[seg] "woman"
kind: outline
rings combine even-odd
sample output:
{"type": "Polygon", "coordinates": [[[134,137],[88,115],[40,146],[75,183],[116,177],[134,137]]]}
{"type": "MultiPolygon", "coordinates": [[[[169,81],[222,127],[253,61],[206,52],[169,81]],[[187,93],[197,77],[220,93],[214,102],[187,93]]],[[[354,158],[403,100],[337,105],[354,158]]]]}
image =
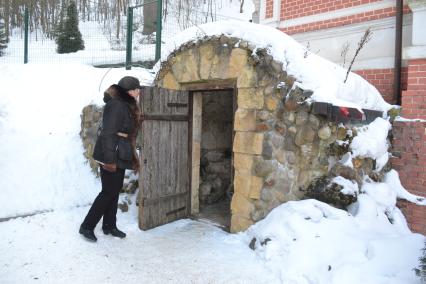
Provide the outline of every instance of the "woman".
{"type": "Polygon", "coordinates": [[[141,87],[138,78],[127,76],[121,79],[117,85],[113,85],[104,93],[104,100],[106,103],[103,114],[102,125],[94,148],[93,157],[100,165],[102,187],[101,191],[94,201],[86,217],[80,227],[79,233],[83,235],[86,239],[96,243],[97,239],[94,233],[94,228],[103,216],[103,222],[102,229],[105,235],[110,234],[115,237],[123,238],[127,235],[116,227],[116,216],[118,203],[119,193],[123,186],[125,169],[134,169],[136,172],[139,168],[139,160],[136,154],[135,143],[139,122],[140,113],[136,101],[139,96],[141,87]]]}

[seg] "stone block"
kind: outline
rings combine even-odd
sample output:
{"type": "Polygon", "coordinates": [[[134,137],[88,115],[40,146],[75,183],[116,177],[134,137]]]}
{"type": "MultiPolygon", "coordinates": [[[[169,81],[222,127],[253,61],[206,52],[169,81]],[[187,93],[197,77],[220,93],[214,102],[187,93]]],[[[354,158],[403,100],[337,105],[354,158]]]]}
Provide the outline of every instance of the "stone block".
{"type": "Polygon", "coordinates": [[[243,217],[250,218],[251,212],[252,212],[254,208],[254,204],[250,201],[250,199],[238,193],[234,193],[231,203],[231,210],[233,215],[237,214],[243,217]]]}
{"type": "Polygon", "coordinates": [[[260,197],[260,193],[263,183],[263,179],[258,177],[238,172],[235,173],[234,182],[234,192],[237,194],[242,195],[247,198],[255,199],[259,199],[260,197]]]}
{"type": "Polygon", "coordinates": [[[271,127],[266,123],[260,123],[256,124],[256,126],[255,131],[258,132],[265,132],[271,129],[271,127]]]}
{"type": "Polygon", "coordinates": [[[234,48],[231,52],[230,58],[229,61],[228,74],[228,78],[237,78],[240,76],[240,72],[246,68],[248,56],[248,51],[244,49],[238,48],[234,48]]]}
{"type": "Polygon", "coordinates": [[[296,113],[296,116],[295,121],[296,125],[300,126],[301,125],[306,124],[309,118],[309,114],[308,113],[303,111],[300,111],[296,113]]]}
{"type": "Polygon", "coordinates": [[[254,110],[249,110],[240,108],[235,112],[234,129],[236,131],[252,131],[256,130],[256,111],[254,110]]]}
{"type": "Polygon", "coordinates": [[[257,118],[261,121],[266,121],[273,118],[272,114],[269,111],[263,110],[257,112],[257,118]]]}
{"type": "Polygon", "coordinates": [[[344,140],[346,138],[347,134],[347,129],[344,127],[338,127],[337,134],[337,139],[340,140],[344,140]]]}
{"type": "Polygon", "coordinates": [[[263,179],[258,177],[252,177],[251,180],[251,184],[250,189],[249,198],[258,200],[260,197],[261,192],[263,183],[263,179]]]}
{"type": "Polygon", "coordinates": [[[241,195],[247,198],[249,198],[250,192],[250,176],[244,174],[238,173],[236,170],[234,178],[234,194],[236,194],[241,195]]]}
{"type": "Polygon", "coordinates": [[[212,45],[211,44],[208,44],[204,45],[199,48],[200,56],[200,62],[199,69],[200,77],[202,80],[206,80],[210,78],[211,66],[211,62],[214,57],[214,50],[212,45]]]}
{"type": "Polygon", "coordinates": [[[184,50],[181,54],[176,56],[176,62],[172,66],[173,73],[176,78],[178,82],[191,82],[200,80],[198,73],[198,66],[197,61],[193,53],[193,50],[184,50]]]}
{"type": "Polygon", "coordinates": [[[254,163],[253,174],[259,177],[265,177],[276,170],[278,165],[276,160],[264,160],[263,157],[256,157],[256,159],[254,159],[254,163]]]}
{"type": "Polygon", "coordinates": [[[295,144],[299,146],[309,143],[311,143],[314,141],[316,133],[312,128],[310,125],[303,125],[298,131],[295,138],[295,144]]]}
{"type": "Polygon", "coordinates": [[[244,153],[249,154],[260,155],[262,152],[263,145],[264,135],[263,133],[245,132],[236,132],[234,141],[233,150],[234,152],[239,153],[244,153]]]}
{"type": "Polygon", "coordinates": [[[265,98],[265,105],[267,110],[271,111],[275,111],[277,108],[279,104],[279,100],[276,98],[272,96],[269,96],[265,98]]]}
{"type": "Polygon", "coordinates": [[[251,174],[251,171],[253,167],[253,155],[250,154],[234,153],[234,165],[235,171],[243,172],[249,174],[251,174]]]}
{"type": "Polygon", "coordinates": [[[255,88],[239,88],[238,91],[237,100],[238,106],[239,108],[250,109],[262,109],[264,105],[263,89],[256,90],[255,88]]]}
{"type": "Polygon", "coordinates": [[[331,131],[330,127],[326,125],[327,126],[322,127],[318,132],[318,135],[321,140],[326,140],[330,138],[331,136],[331,131]]]}
{"type": "Polygon", "coordinates": [[[241,216],[239,215],[233,214],[231,218],[231,227],[230,229],[231,233],[237,233],[245,230],[254,224],[252,220],[246,217],[241,216]]]}
{"type": "Polygon", "coordinates": [[[160,83],[160,86],[167,89],[178,90],[180,89],[180,86],[173,74],[171,72],[167,72],[160,83]]]}
{"type": "Polygon", "coordinates": [[[211,68],[209,79],[229,79],[228,74],[229,64],[229,60],[230,52],[228,47],[223,47],[219,45],[214,47],[214,53],[215,53],[213,58],[210,62],[211,68]]]}
{"type": "Polygon", "coordinates": [[[255,87],[259,86],[256,72],[251,66],[247,65],[244,69],[240,70],[239,75],[237,78],[237,87],[240,88],[248,88],[255,87]]]}

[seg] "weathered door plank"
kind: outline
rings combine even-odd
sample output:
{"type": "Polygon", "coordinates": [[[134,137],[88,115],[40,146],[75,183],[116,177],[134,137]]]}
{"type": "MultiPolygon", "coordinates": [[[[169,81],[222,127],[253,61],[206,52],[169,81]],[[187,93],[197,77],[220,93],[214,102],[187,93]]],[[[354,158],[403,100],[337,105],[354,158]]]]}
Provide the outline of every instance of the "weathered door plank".
{"type": "Polygon", "coordinates": [[[189,118],[188,111],[188,92],[180,92],[157,88],[147,88],[142,99],[142,113],[144,119],[142,123],[142,140],[141,159],[143,163],[143,169],[140,176],[141,199],[139,203],[139,224],[141,229],[148,229],[188,216],[190,206],[189,201],[188,136],[188,122],[189,118]]]}

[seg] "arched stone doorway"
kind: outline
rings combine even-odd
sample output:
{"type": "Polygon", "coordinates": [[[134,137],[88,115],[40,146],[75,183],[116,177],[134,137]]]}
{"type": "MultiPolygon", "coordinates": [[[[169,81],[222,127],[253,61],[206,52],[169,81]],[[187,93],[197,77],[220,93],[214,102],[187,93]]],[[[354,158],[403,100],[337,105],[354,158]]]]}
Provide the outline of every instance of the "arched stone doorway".
{"type": "MultiPolygon", "coordinates": [[[[313,115],[309,106],[298,104],[297,97],[301,89],[293,88],[294,79],[286,74],[281,63],[276,61],[264,49],[257,49],[248,43],[237,38],[223,36],[219,37],[212,36],[199,41],[182,46],[169,56],[167,61],[163,62],[155,80],[156,90],[168,90],[170,98],[175,97],[168,102],[176,112],[178,108],[188,120],[188,130],[182,130],[183,135],[188,135],[187,144],[183,144],[179,153],[188,157],[187,161],[174,166],[179,168],[188,167],[188,181],[183,182],[179,191],[150,198],[145,196],[147,202],[140,204],[140,228],[148,228],[199,212],[200,161],[202,144],[201,124],[202,120],[202,96],[220,90],[227,90],[233,95],[232,152],[230,170],[233,189],[231,212],[230,232],[236,232],[246,229],[255,222],[261,219],[275,207],[286,201],[300,199],[303,195],[301,189],[306,187],[312,180],[327,173],[329,164],[325,149],[336,139],[337,127],[330,127],[326,119],[313,115]],[[150,204],[157,204],[167,199],[167,209],[159,209],[164,217],[146,227],[147,220],[157,213],[149,208],[150,204]],[[289,93],[293,93],[292,99],[283,100],[289,93]],[[174,198],[182,198],[179,200],[169,201],[174,198]]],[[[144,185],[144,170],[142,169],[141,179],[142,193],[151,185],[144,185]]],[[[148,137],[157,127],[152,127],[143,131],[142,136],[148,137]]],[[[170,142],[163,140],[153,144],[162,144],[170,142]]],[[[166,166],[157,166],[163,170],[166,166]]]]}

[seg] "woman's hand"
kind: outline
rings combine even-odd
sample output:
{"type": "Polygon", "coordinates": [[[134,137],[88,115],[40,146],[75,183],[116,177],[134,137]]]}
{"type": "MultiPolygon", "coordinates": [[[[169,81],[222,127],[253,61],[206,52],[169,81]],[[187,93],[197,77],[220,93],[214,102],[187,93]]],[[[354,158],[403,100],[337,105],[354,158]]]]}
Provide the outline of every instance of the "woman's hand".
{"type": "Polygon", "coordinates": [[[111,172],[116,172],[117,168],[116,164],[112,163],[113,164],[103,164],[102,167],[104,170],[111,172]]]}

